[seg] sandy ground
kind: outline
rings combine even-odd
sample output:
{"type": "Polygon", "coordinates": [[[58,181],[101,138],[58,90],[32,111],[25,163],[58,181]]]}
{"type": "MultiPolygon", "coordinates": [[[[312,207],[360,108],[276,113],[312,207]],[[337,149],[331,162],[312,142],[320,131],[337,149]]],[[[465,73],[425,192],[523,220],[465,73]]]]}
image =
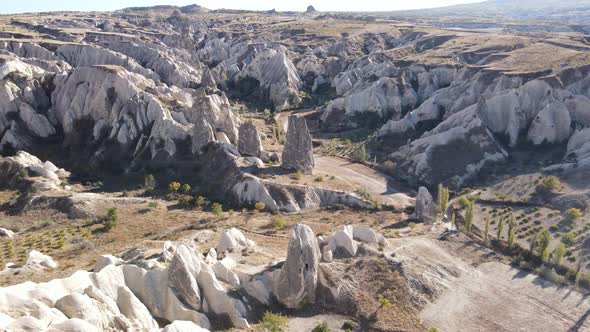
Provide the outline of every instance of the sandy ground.
{"type": "MultiPolygon", "coordinates": [[[[517,269],[499,261],[489,261],[475,267],[468,256],[485,254],[485,249],[465,244],[457,249],[462,257],[436,240],[416,237],[391,241],[395,258],[404,265],[411,283],[428,285],[436,294],[420,313],[420,318],[426,326],[435,327],[442,331],[590,331],[590,321],[586,320],[590,312],[590,300],[579,292],[555,284],[545,280],[536,275],[517,269]]],[[[493,253],[487,256],[493,257],[493,253]]]]}
{"type": "Polygon", "coordinates": [[[392,180],[386,175],[361,164],[355,163],[335,157],[327,156],[321,156],[315,155],[315,172],[335,175],[339,178],[354,191],[357,187],[368,191],[381,201],[399,208],[404,208],[414,204],[415,200],[403,193],[399,192],[389,184],[392,180]]]}
{"type": "Polygon", "coordinates": [[[349,318],[345,316],[328,314],[322,314],[306,317],[300,317],[290,318],[288,325],[288,332],[295,332],[312,331],[315,327],[323,322],[326,322],[331,332],[332,331],[343,331],[342,326],[349,318]]]}

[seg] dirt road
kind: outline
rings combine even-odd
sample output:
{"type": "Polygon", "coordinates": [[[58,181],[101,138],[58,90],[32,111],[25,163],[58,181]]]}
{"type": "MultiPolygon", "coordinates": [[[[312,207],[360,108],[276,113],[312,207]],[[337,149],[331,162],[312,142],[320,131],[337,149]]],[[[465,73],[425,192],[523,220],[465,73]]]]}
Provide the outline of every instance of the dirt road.
{"type": "Polygon", "coordinates": [[[403,193],[398,192],[391,184],[392,179],[386,175],[361,164],[351,162],[340,158],[328,156],[315,155],[315,172],[329,174],[336,176],[341,183],[349,188],[341,188],[351,191],[358,189],[362,189],[371,193],[374,197],[382,202],[395,206],[399,208],[404,208],[414,204],[415,200],[403,193]]]}

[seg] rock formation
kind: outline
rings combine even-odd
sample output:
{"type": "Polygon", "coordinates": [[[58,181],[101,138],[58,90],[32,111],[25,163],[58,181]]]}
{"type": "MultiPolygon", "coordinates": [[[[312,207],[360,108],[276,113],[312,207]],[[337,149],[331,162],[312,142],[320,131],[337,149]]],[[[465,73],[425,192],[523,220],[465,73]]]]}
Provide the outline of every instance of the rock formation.
{"type": "Polygon", "coordinates": [[[428,190],[424,187],[420,187],[416,198],[415,215],[416,219],[421,222],[428,224],[432,224],[436,221],[437,211],[437,207],[436,203],[431,195],[428,190]]]}
{"type": "Polygon", "coordinates": [[[314,13],[316,12],[315,8],[311,5],[309,5],[306,10],[306,13],[314,13]]]}
{"type": "Polygon", "coordinates": [[[306,174],[312,174],[314,166],[313,151],[313,147],[310,133],[309,132],[306,121],[304,118],[291,115],[288,121],[288,126],[286,143],[282,155],[282,167],[286,169],[300,171],[306,174]]]}
{"type": "Polygon", "coordinates": [[[251,120],[242,124],[239,128],[238,148],[241,155],[247,156],[260,157],[262,150],[262,144],[260,139],[260,135],[255,125],[251,120]]]}
{"type": "Polygon", "coordinates": [[[317,276],[318,266],[321,255],[317,241],[313,232],[309,226],[298,224],[291,229],[287,258],[281,270],[276,274],[273,285],[273,291],[277,300],[282,304],[289,308],[297,308],[303,303],[314,303],[317,283],[317,276]]]}

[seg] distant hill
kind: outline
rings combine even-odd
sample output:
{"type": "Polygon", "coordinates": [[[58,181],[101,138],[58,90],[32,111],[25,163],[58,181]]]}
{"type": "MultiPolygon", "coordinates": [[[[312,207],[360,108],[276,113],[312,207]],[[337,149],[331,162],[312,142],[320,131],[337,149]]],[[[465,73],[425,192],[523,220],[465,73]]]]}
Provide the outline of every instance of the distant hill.
{"type": "Polygon", "coordinates": [[[545,21],[556,22],[567,24],[590,25],[590,0],[489,0],[483,2],[420,10],[389,12],[391,14],[406,16],[432,17],[436,16],[457,17],[507,18],[505,19],[545,21]]]}
{"type": "Polygon", "coordinates": [[[121,10],[124,11],[130,11],[134,12],[141,11],[172,11],[176,9],[180,10],[180,12],[187,14],[191,14],[204,13],[209,12],[209,9],[203,7],[196,4],[189,5],[180,7],[169,5],[161,5],[141,7],[128,7],[121,10]]]}

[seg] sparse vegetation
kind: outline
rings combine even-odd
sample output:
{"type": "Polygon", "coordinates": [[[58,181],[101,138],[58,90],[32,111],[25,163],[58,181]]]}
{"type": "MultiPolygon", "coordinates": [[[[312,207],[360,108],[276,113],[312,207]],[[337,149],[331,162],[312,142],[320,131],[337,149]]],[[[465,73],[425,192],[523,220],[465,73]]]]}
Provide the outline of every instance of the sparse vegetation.
{"type": "Polygon", "coordinates": [[[502,240],[503,234],[504,224],[504,220],[503,216],[501,216],[497,228],[497,238],[498,240],[502,240]]]}
{"type": "Polygon", "coordinates": [[[327,322],[325,321],[323,321],[315,327],[312,331],[313,332],[329,332],[331,331],[329,327],[327,322]]]}
{"type": "Polygon", "coordinates": [[[118,213],[118,209],[116,208],[111,208],[107,211],[107,215],[103,224],[105,230],[108,231],[112,230],[112,229],[118,225],[119,220],[118,213]]]}
{"type": "Polygon", "coordinates": [[[449,190],[441,184],[439,184],[438,187],[438,205],[439,213],[443,216],[447,208],[449,199],[449,190]]]}
{"type": "Polygon", "coordinates": [[[207,202],[206,203],[206,198],[203,196],[199,196],[194,199],[194,203],[195,207],[200,208],[204,207],[205,206],[207,202]]]}
{"type": "Polygon", "coordinates": [[[222,204],[215,202],[211,204],[211,212],[217,217],[221,217],[223,214],[223,208],[222,204]]]}
{"type": "Polygon", "coordinates": [[[263,202],[257,202],[254,207],[255,211],[260,212],[264,211],[266,207],[266,204],[263,202]]]}
{"type": "Polygon", "coordinates": [[[355,150],[352,156],[352,159],[358,162],[363,162],[367,160],[368,160],[368,155],[366,147],[363,143],[360,147],[355,150]]]}
{"type": "Polygon", "coordinates": [[[391,306],[391,303],[389,299],[381,295],[379,295],[378,300],[379,305],[378,306],[378,310],[381,310],[390,306],[391,306]]]}
{"type": "Polygon", "coordinates": [[[484,238],[484,242],[486,242],[488,241],[490,226],[490,219],[489,215],[486,215],[485,220],[485,225],[484,238]]]}
{"type": "Polygon", "coordinates": [[[292,174],[291,177],[293,179],[299,181],[303,178],[303,173],[300,171],[298,170],[292,174]]]}
{"type": "Polygon", "coordinates": [[[464,224],[465,228],[468,233],[471,232],[472,224],[473,226],[474,212],[474,203],[473,201],[469,201],[468,206],[467,204],[466,209],[464,217],[464,224]]]}
{"type": "Polygon", "coordinates": [[[283,229],[287,227],[287,222],[284,216],[280,214],[279,214],[272,216],[270,223],[270,227],[278,229],[283,229]]]}
{"type": "Polygon", "coordinates": [[[564,212],[564,219],[568,222],[573,222],[577,219],[581,217],[582,217],[583,214],[581,210],[577,208],[570,208],[564,212]]]}
{"type": "Polygon", "coordinates": [[[561,185],[561,184],[558,178],[554,176],[547,176],[542,179],[540,184],[536,187],[539,189],[543,191],[552,192],[556,191],[561,185]]]}
{"type": "Polygon", "coordinates": [[[157,182],[153,174],[149,174],[145,176],[144,181],[144,188],[146,192],[146,193],[150,193],[154,191],[156,186],[157,186],[157,182]]]}
{"type": "Polygon", "coordinates": [[[170,193],[174,194],[178,193],[179,190],[181,186],[182,185],[178,182],[172,182],[168,184],[168,189],[170,193]]]}
{"type": "Polygon", "coordinates": [[[562,260],[565,255],[566,251],[566,248],[564,244],[563,243],[559,243],[551,254],[551,258],[552,258],[554,264],[559,265],[561,264],[562,260]]]}
{"type": "Polygon", "coordinates": [[[288,319],[280,314],[278,314],[267,311],[263,316],[260,325],[262,328],[269,332],[282,332],[286,331],[286,326],[288,322],[288,319]]]}
{"type": "Polygon", "coordinates": [[[191,186],[188,184],[183,184],[180,189],[181,192],[185,194],[186,194],[190,193],[191,189],[191,186]]]}

